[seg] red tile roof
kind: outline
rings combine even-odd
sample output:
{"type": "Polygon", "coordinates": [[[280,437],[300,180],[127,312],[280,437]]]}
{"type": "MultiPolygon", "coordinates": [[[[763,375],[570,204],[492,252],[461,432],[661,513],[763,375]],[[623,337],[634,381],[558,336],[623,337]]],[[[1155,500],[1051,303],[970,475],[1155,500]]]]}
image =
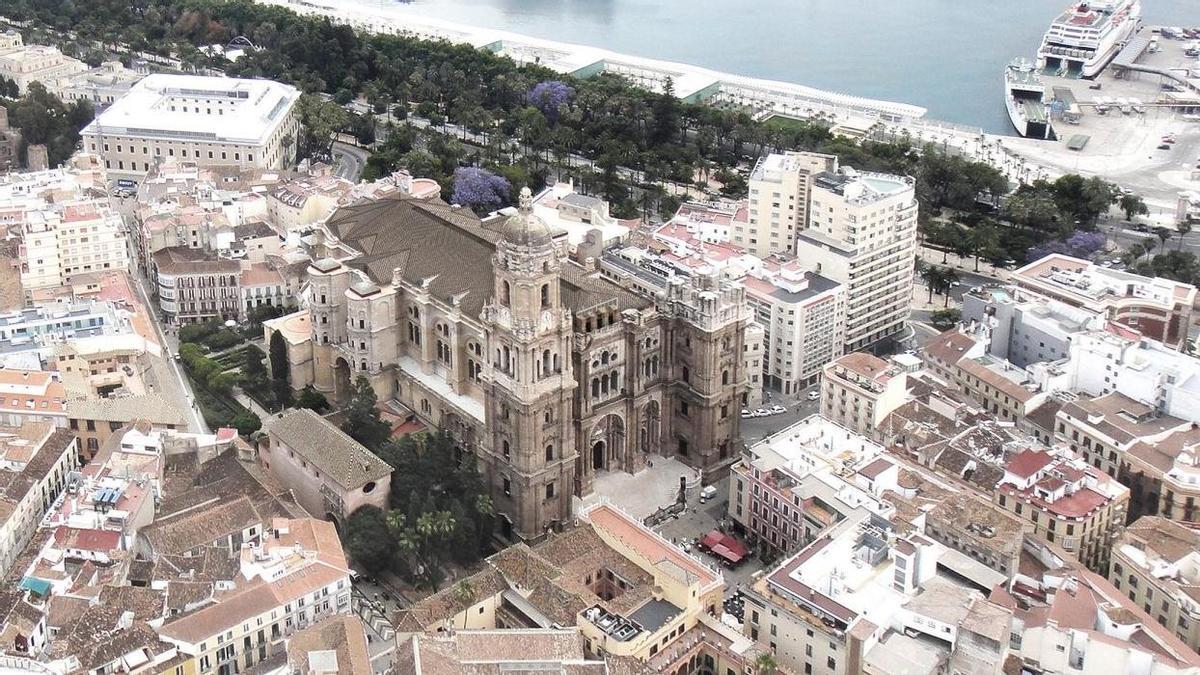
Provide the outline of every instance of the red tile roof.
{"type": "Polygon", "coordinates": [[[1006,468],[1007,471],[1023,478],[1029,478],[1050,464],[1053,459],[1049,454],[1041,451],[1024,450],[1012,458],[1006,468]]]}

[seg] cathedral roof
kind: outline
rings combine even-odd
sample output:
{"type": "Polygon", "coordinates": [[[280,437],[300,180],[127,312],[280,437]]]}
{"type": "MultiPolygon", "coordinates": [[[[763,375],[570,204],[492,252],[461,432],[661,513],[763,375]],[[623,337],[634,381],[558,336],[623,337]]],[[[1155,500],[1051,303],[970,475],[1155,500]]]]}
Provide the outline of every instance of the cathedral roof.
{"type": "MultiPolygon", "coordinates": [[[[453,207],[437,199],[417,199],[401,195],[391,196],[341,207],[325,222],[332,235],[361,254],[342,263],[361,270],[377,285],[392,284],[393,270],[398,270],[404,280],[413,284],[426,283],[431,295],[445,303],[461,295],[460,306],[465,315],[477,316],[493,293],[495,273],[492,259],[505,222],[499,230],[486,228],[470,210],[453,207]]],[[[649,307],[649,301],[572,263],[565,263],[561,271],[562,297],[565,305],[576,312],[608,302],[614,302],[619,309],[649,307]]]]}

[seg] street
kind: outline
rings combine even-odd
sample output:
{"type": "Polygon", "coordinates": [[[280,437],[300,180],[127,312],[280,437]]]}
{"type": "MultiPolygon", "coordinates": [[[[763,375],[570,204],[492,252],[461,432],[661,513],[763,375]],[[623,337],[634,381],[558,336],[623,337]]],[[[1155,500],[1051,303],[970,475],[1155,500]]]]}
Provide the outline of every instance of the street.
{"type": "Polygon", "coordinates": [[[368,150],[335,140],[330,148],[334,161],[334,171],[335,175],[352,183],[357,183],[362,175],[367,160],[369,156],[368,150]]]}
{"type": "Polygon", "coordinates": [[[184,392],[187,400],[178,402],[181,408],[188,411],[189,431],[195,433],[210,433],[206,425],[196,403],[195,395],[191,388],[189,380],[182,371],[179,363],[174,357],[178,349],[178,340],[166,333],[156,307],[151,301],[145,287],[145,279],[134,273],[131,277],[144,306],[153,318],[152,323],[163,349],[163,356],[179,384],[180,390],[184,392]]]}

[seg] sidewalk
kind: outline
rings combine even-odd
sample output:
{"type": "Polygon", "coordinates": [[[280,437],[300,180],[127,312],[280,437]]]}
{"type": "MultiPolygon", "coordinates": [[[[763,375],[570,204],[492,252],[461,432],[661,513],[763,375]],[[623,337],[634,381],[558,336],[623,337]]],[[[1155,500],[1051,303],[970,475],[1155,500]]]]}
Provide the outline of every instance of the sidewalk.
{"type": "Polygon", "coordinates": [[[953,268],[959,270],[990,277],[1007,282],[1011,275],[1011,271],[1005,268],[995,266],[986,260],[980,259],[977,272],[974,256],[960,257],[953,252],[943,253],[943,251],[922,245],[917,248],[917,255],[927,264],[953,268]],[[946,262],[942,263],[944,257],[946,262]]]}

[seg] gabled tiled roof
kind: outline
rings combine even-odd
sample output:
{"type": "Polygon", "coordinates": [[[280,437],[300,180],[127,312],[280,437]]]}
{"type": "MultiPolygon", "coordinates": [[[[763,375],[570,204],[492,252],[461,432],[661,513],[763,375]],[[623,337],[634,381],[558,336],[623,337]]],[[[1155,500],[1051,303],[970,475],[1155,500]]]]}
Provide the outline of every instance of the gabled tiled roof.
{"type": "Polygon", "coordinates": [[[323,475],[331,477],[340,486],[346,489],[357,489],[368,482],[382,480],[391,475],[392,467],[379,458],[336,426],[308,408],[288,411],[279,418],[272,418],[267,425],[268,434],[281,442],[313,464],[323,475]]]}

